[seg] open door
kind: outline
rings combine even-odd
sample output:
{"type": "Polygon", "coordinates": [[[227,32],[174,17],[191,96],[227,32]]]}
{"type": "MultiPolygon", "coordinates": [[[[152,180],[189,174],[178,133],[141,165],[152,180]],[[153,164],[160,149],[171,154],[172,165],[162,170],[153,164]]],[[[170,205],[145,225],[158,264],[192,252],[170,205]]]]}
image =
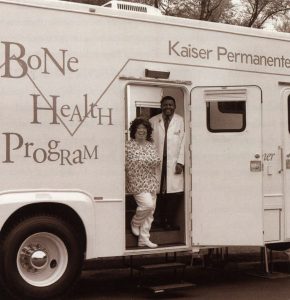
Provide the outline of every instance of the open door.
{"type": "Polygon", "coordinates": [[[261,90],[257,87],[249,87],[207,88],[199,87],[192,90],[191,96],[192,138],[192,235],[193,245],[209,245],[214,246],[237,245],[263,245],[263,218],[262,173],[261,159],[262,155],[261,122],[261,90]]]}
{"type": "Polygon", "coordinates": [[[281,148],[281,156],[286,165],[284,170],[284,162],[281,166],[281,173],[284,174],[284,181],[285,215],[285,240],[289,241],[290,237],[290,183],[289,185],[290,179],[290,90],[288,90],[283,93],[283,105],[282,109],[283,115],[283,148],[281,148]]]}

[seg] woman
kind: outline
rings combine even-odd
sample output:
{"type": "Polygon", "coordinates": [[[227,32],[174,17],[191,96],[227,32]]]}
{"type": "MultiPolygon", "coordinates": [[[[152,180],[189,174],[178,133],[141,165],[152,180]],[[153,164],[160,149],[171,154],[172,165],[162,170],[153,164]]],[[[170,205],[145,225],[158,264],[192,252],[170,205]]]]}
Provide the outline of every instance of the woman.
{"type": "Polygon", "coordinates": [[[136,212],[131,222],[131,227],[133,234],[139,237],[138,242],[138,246],[146,246],[152,248],[156,248],[158,245],[149,240],[151,225],[153,221],[153,215],[156,204],[156,193],[159,183],[156,174],[156,169],[160,162],[156,149],[152,141],[151,135],[153,130],[149,121],[142,118],[137,118],[131,123],[130,130],[130,134],[131,140],[126,143],[126,176],[127,192],[132,193],[137,204],[136,212]]]}

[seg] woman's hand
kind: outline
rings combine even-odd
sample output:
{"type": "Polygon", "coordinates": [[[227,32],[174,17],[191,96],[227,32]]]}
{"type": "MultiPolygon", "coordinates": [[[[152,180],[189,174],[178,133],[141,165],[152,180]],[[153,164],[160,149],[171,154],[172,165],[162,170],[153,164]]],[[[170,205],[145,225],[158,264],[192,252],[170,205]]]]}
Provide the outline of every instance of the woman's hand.
{"type": "Polygon", "coordinates": [[[183,171],[183,167],[185,166],[181,165],[183,164],[177,163],[175,169],[175,174],[181,174],[183,171]]]}

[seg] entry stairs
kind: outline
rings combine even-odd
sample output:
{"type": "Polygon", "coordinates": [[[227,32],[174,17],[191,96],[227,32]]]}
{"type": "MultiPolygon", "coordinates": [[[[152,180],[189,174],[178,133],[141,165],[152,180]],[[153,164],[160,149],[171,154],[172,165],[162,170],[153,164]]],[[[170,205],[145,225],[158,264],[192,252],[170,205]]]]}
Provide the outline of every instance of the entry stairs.
{"type": "Polygon", "coordinates": [[[139,276],[138,281],[138,286],[146,289],[155,294],[162,293],[169,291],[178,290],[182,289],[195,287],[195,284],[189,282],[185,282],[184,279],[186,265],[187,264],[175,261],[169,262],[168,261],[163,263],[149,264],[142,265],[138,266],[131,266],[131,268],[137,271],[139,276]],[[172,271],[172,276],[169,276],[168,272],[172,271]],[[166,272],[166,276],[164,276],[164,272],[166,272]]]}

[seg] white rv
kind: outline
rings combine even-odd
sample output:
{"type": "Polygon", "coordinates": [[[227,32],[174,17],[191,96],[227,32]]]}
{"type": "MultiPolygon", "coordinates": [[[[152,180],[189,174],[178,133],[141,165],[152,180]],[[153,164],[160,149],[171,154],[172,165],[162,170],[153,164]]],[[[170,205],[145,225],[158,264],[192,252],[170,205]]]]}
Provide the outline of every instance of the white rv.
{"type": "Polygon", "coordinates": [[[68,289],[81,271],[83,260],[106,257],[185,251],[195,249],[231,246],[273,246],[287,249],[290,238],[290,35],[164,16],[157,13],[149,14],[145,5],[142,9],[124,3],[118,7],[101,7],[51,0],[0,0],[0,92],[0,275],[2,283],[12,294],[33,299],[52,298],[68,289]],[[183,116],[185,121],[185,190],[184,197],[176,214],[177,230],[165,231],[157,227],[151,233],[151,239],[159,245],[157,249],[139,248],[128,227],[135,203],[125,191],[125,147],[130,121],[139,115],[150,117],[159,112],[160,100],[163,95],[173,96],[177,102],[177,113],[183,116]]]}

